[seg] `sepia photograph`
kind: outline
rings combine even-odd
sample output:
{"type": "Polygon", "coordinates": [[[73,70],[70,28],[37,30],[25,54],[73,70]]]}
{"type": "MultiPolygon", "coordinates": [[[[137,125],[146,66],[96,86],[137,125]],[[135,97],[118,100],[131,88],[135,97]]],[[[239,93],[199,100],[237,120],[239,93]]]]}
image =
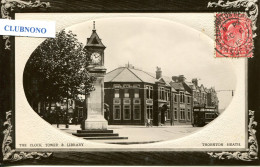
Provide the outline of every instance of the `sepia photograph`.
{"type": "Polygon", "coordinates": [[[103,19],[81,23],[56,33],[56,38],[46,40],[38,46],[27,61],[23,75],[23,82],[26,98],[32,109],[44,120],[60,130],[83,139],[114,144],[141,144],[158,142],[183,137],[201,129],[220,115],[229,105],[235,92],[236,84],[236,76],[231,63],[223,63],[223,60],[216,60],[212,54],[212,48],[205,48],[213,44],[208,41],[199,40],[200,36],[194,32],[188,32],[189,28],[173,22],[148,18],[116,18],[114,19],[103,19]]]}
{"type": "Polygon", "coordinates": [[[256,2],[246,0],[222,1],[169,1],[153,0],[145,2],[138,0],[129,1],[125,0],[105,2],[84,0],[67,2],[63,0],[43,1],[2,1],[0,27],[2,53],[1,66],[3,72],[0,86],[2,90],[1,97],[2,115],[0,121],[3,126],[2,139],[2,155],[4,165],[190,165],[254,165],[259,163],[258,154],[257,126],[259,102],[259,78],[258,7],[256,2]]]}
{"type": "MultiPolygon", "coordinates": [[[[23,37],[16,37],[16,68],[16,90],[17,94],[16,113],[16,148],[22,150],[48,150],[67,149],[76,151],[81,150],[101,150],[108,151],[112,149],[119,150],[175,150],[246,150],[246,144],[246,81],[246,61],[241,59],[223,59],[215,57],[214,42],[214,14],[126,14],[77,14],[77,19],[68,18],[73,14],[36,14],[35,18],[40,20],[49,17],[61,20],[66,18],[68,26],[60,25],[55,38],[41,39],[31,39],[25,43],[23,37]],[[198,24],[202,17],[213,25],[198,24]],[[239,115],[235,121],[225,119],[234,114],[239,115]],[[32,133],[36,135],[27,139],[27,134],[32,133]],[[192,28],[186,24],[194,24],[196,28],[192,28]],[[228,128],[223,122],[230,124],[228,128]],[[19,121],[23,119],[26,123],[19,121]]],[[[33,19],[27,14],[17,14],[16,18],[23,19],[33,19]]]]}

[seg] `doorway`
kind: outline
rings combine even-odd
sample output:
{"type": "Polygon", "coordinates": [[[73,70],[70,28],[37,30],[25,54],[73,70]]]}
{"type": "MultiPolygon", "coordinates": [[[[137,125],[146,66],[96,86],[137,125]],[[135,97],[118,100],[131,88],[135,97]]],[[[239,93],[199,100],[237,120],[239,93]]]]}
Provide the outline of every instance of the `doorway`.
{"type": "Polygon", "coordinates": [[[165,124],[165,110],[164,112],[161,108],[161,124],[165,124]]]}

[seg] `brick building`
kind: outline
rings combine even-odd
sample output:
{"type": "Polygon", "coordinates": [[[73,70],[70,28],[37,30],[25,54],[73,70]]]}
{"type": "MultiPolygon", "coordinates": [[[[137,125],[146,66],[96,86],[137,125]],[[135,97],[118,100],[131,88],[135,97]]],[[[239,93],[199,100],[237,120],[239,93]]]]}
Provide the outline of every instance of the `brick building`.
{"type": "MultiPolygon", "coordinates": [[[[180,80],[179,81],[171,82],[171,86],[178,92],[175,94],[173,94],[173,116],[174,124],[191,124],[192,120],[192,103],[191,94],[187,88],[185,86],[184,81],[180,80]]],[[[181,77],[183,77],[182,75],[181,77]]]]}
{"type": "Polygon", "coordinates": [[[106,74],[105,79],[105,103],[109,105],[110,115],[109,124],[117,124],[140,125],[145,125],[147,119],[151,119],[154,125],[174,125],[185,124],[192,125],[192,109],[193,103],[192,94],[189,87],[186,86],[184,80],[184,76],[177,77],[175,81],[168,77],[163,76],[161,69],[157,67],[156,73],[152,74],[135,68],[131,65],[126,65],[128,66],[118,68],[106,74]]]}

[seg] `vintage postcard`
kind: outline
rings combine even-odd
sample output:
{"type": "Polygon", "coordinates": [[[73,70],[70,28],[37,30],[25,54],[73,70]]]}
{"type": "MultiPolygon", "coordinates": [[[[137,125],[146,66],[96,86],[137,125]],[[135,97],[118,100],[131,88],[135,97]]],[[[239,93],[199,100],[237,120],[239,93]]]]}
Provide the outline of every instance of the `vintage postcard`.
{"type": "MultiPolygon", "coordinates": [[[[206,6],[197,10],[193,6],[168,8],[167,3],[161,6],[161,0],[155,2],[158,6],[158,11],[151,7],[145,8],[141,2],[136,11],[128,2],[124,2],[128,7],[124,8],[119,4],[115,4],[115,10],[108,12],[114,8],[101,2],[93,2],[93,7],[86,6],[89,2],[74,2],[71,5],[61,0],[62,9],[59,5],[59,1],[49,2],[20,2],[12,3],[6,0],[5,5],[11,4],[13,9],[18,8],[13,12],[6,6],[2,10],[2,24],[0,28],[3,44],[3,53],[10,56],[2,60],[8,60],[2,67],[9,68],[3,72],[10,72],[2,76],[9,79],[3,94],[9,95],[9,100],[2,115],[4,124],[2,149],[4,164],[13,164],[78,165],[207,165],[239,164],[243,163],[258,164],[257,124],[259,91],[258,80],[259,49],[257,27],[258,7],[255,1],[240,0],[236,1],[200,2],[206,6]],[[21,12],[17,3],[27,10],[21,12]],[[83,7],[77,9],[76,4],[83,7]],[[94,7],[101,4],[102,8],[94,7]],[[102,157],[102,161],[97,157],[102,157]]],[[[200,4],[194,2],[195,6],[200,4]]]]}

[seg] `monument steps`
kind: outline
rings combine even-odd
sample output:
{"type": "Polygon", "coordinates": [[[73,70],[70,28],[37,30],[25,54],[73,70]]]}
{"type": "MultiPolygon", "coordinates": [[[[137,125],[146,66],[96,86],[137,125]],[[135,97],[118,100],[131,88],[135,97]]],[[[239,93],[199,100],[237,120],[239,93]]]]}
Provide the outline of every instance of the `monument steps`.
{"type": "Polygon", "coordinates": [[[106,137],[101,136],[99,137],[85,137],[82,139],[91,140],[101,140],[116,139],[128,139],[128,137],[124,137],[114,136],[104,136],[106,137]]]}
{"type": "Polygon", "coordinates": [[[106,136],[119,136],[119,134],[117,133],[73,133],[73,135],[80,137],[91,137],[106,136]]]}
{"type": "Polygon", "coordinates": [[[118,133],[114,133],[114,131],[112,130],[106,130],[108,129],[102,130],[103,129],[97,130],[97,129],[95,130],[77,130],[77,133],[72,133],[73,135],[78,137],[82,137],[87,140],[99,140],[116,139],[128,139],[128,137],[119,137],[119,134],[118,133]]]}
{"type": "Polygon", "coordinates": [[[77,130],[77,133],[113,133],[113,130],[77,130]]]}

